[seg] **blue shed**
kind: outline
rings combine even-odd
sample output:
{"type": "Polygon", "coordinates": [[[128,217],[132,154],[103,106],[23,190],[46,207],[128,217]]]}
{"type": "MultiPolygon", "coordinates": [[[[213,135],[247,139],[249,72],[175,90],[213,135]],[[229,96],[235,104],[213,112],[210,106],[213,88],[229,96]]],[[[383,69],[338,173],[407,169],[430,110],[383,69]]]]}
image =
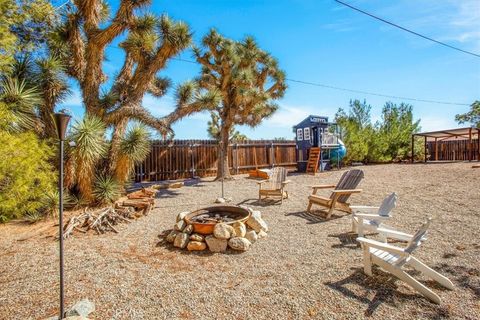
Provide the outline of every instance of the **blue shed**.
{"type": "MultiPolygon", "coordinates": [[[[338,139],[337,124],[328,121],[328,117],[322,116],[311,115],[293,127],[293,130],[296,135],[295,140],[296,140],[297,158],[297,170],[304,173],[306,170],[310,148],[315,147],[320,147],[322,153],[324,150],[339,149],[341,141],[338,139]]],[[[320,161],[321,169],[323,170],[327,160],[322,154],[322,161],[320,161]]]]}

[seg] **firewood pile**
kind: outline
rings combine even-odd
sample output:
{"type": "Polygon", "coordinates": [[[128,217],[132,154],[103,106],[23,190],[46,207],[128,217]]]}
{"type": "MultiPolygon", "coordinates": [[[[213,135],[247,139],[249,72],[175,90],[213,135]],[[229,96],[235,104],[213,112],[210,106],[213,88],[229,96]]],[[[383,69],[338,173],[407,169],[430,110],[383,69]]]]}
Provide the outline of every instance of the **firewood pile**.
{"type": "Polygon", "coordinates": [[[100,209],[92,210],[85,208],[82,214],[70,218],[63,229],[63,238],[68,238],[74,234],[74,232],[86,233],[92,230],[99,234],[110,232],[119,233],[115,226],[121,223],[129,223],[136,219],[149,213],[154,204],[154,200],[157,190],[144,188],[144,189],[133,192],[120,199],[112,206],[100,209]]]}

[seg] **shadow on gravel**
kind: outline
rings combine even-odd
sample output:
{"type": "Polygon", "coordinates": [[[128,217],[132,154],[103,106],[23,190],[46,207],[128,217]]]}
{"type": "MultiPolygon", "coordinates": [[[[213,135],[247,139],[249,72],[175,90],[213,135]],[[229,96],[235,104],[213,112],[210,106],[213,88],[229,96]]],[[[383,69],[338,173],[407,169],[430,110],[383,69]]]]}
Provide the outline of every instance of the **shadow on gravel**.
{"type": "Polygon", "coordinates": [[[255,198],[250,198],[252,199],[246,199],[236,204],[239,205],[250,205],[254,206],[267,207],[273,205],[279,205],[281,204],[281,200],[279,199],[267,199],[259,200],[255,198]]]}
{"type": "Polygon", "coordinates": [[[171,198],[175,197],[179,195],[179,189],[159,189],[155,196],[156,199],[160,199],[171,198]]]}
{"type": "Polygon", "coordinates": [[[360,245],[355,239],[359,236],[355,233],[351,232],[344,232],[346,233],[330,234],[327,237],[338,238],[340,242],[341,243],[332,245],[332,248],[340,248],[357,249],[361,246],[360,245]]]}
{"type": "Polygon", "coordinates": [[[480,270],[475,268],[469,268],[464,266],[458,265],[449,265],[445,263],[442,263],[433,268],[448,277],[459,286],[466,289],[470,290],[477,298],[480,298],[480,270]]]}
{"type": "Polygon", "coordinates": [[[312,213],[310,213],[306,211],[297,211],[299,212],[286,213],[285,216],[295,216],[307,220],[307,224],[313,224],[324,223],[329,222],[336,219],[342,218],[344,216],[332,215],[330,219],[327,219],[320,215],[312,213]]]}
{"type": "Polygon", "coordinates": [[[448,306],[442,305],[439,306],[432,303],[418,294],[406,294],[399,291],[396,283],[397,279],[389,274],[382,271],[379,268],[373,267],[374,276],[370,277],[364,274],[362,268],[350,268],[355,271],[344,279],[333,282],[325,282],[324,284],[328,287],[339,292],[348,298],[353,299],[367,306],[364,312],[364,317],[369,317],[374,316],[375,311],[384,303],[393,307],[398,308],[403,304],[410,303],[420,304],[421,309],[426,314],[422,314],[422,318],[438,319],[450,317],[450,311],[448,306]],[[373,298],[368,298],[373,295],[373,298]]]}

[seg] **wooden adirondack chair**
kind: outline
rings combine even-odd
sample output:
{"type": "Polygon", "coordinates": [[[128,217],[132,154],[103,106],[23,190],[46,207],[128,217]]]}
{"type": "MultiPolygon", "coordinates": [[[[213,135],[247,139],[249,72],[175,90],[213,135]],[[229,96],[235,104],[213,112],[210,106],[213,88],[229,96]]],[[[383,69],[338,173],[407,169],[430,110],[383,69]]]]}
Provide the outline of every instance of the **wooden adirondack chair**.
{"type": "Polygon", "coordinates": [[[272,169],[269,179],[256,182],[259,186],[259,200],[262,200],[262,196],[266,197],[273,196],[277,196],[281,197],[281,203],[283,203],[283,199],[288,197],[288,193],[285,189],[286,185],[291,181],[286,180],[287,174],[287,170],[282,167],[276,167],[272,169]]]}
{"type": "Polygon", "coordinates": [[[363,190],[359,189],[356,189],[361,180],[363,179],[364,175],[363,170],[355,169],[344,172],[337,185],[318,185],[312,186],[313,190],[312,194],[309,197],[309,203],[307,208],[307,212],[311,212],[312,205],[314,204],[322,206],[327,209],[323,211],[327,213],[326,219],[330,218],[334,209],[340,210],[349,213],[353,212],[347,202],[351,194],[359,193],[363,190]],[[323,197],[316,194],[319,189],[334,189],[329,198],[323,197]]]}
{"type": "MultiPolygon", "coordinates": [[[[398,196],[394,191],[384,199],[380,207],[370,206],[350,206],[353,212],[352,219],[352,232],[357,233],[359,237],[364,237],[364,231],[370,231],[377,232],[378,228],[388,229],[392,228],[385,225],[384,222],[390,219],[392,210],[396,207],[396,203],[398,196]]],[[[382,235],[382,240],[386,241],[386,237],[382,235]]],[[[379,234],[383,235],[382,233],[379,234]]]]}
{"type": "Polygon", "coordinates": [[[403,248],[361,237],[357,238],[363,247],[364,263],[364,271],[367,275],[372,276],[372,264],[375,264],[408,284],[428,299],[438,304],[442,303],[440,297],[431,290],[408,274],[403,268],[407,264],[431,279],[437,282],[446,288],[453,290],[455,285],[447,278],[426,265],[412,255],[415,250],[420,246],[422,242],[426,240],[426,235],[431,219],[428,219],[413,236],[409,239],[407,246],[403,248]]]}

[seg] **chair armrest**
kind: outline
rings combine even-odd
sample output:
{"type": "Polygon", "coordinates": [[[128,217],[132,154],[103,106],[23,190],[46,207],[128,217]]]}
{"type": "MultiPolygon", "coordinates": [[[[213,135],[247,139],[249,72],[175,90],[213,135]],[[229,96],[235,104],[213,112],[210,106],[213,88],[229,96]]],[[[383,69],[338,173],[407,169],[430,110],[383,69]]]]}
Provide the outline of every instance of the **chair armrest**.
{"type": "Polygon", "coordinates": [[[286,181],[282,182],[283,187],[284,186],[291,182],[290,180],[284,180],[286,181]]]}
{"type": "Polygon", "coordinates": [[[357,213],[353,213],[353,216],[365,219],[376,220],[387,220],[391,218],[388,216],[381,216],[377,214],[371,214],[357,213]]]}
{"type": "Polygon", "coordinates": [[[375,248],[386,251],[392,253],[401,255],[405,256],[409,254],[403,250],[405,249],[388,244],[370,239],[362,238],[364,237],[360,237],[356,239],[356,240],[365,246],[375,248]]]}
{"type": "Polygon", "coordinates": [[[267,180],[258,181],[256,182],[259,186],[260,185],[264,183],[269,181],[268,178],[267,180]]]}
{"type": "Polygon", "coordinates": [[[334,188],[337,186],[335,185],[314,185],[310,187],[313,189],[329,189],[334,188]]]}
{"type": "Polygon", "coordinates": [[[375,210],[375,211],[379,209],[381,207],[375,206],[351,206],[349,207],[353,210],[364,210],[366,211],[373,210],[371,211],[375,210]]]}
{"type": "Polygon", "coordinates": [[[363,191],[362,189],[353,189],[349,190],[332,190],[332,193],[335,194],[341,195],[344,194],[348,194],[359,193],[363,191]]]}
{"type": "Polygon", "coordinates": [[[398,240],[406,241],[406,242],[410,241],[413,237],[413,235],[402,232],[390,228],[384,227],[380,227],[382,228],[377,228],[377,231],[386,237],[398,240]]]}

